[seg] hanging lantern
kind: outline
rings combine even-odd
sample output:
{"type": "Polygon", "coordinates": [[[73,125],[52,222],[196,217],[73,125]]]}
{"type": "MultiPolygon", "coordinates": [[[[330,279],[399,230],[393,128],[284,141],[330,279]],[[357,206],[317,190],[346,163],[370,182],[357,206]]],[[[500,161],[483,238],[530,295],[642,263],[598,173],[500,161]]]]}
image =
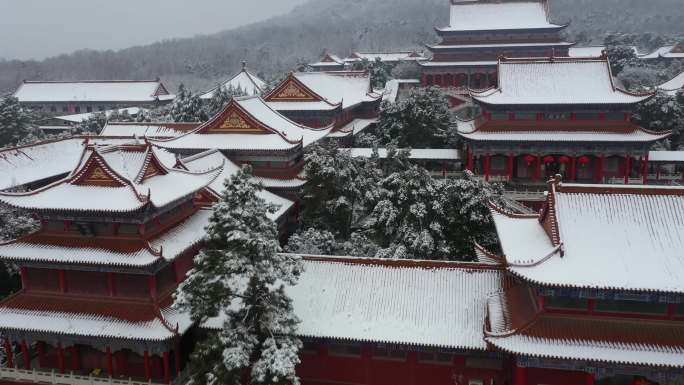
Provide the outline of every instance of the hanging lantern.
{"type": "Polygon", "coordinates": [[[591,162],[590,161],[589,157],[585,156],[580,156],[582,157],[578,158],[578,162],[582,165],[587,165],[591,162]]]}
{"type": "Polygon", "coordinates": [[[548,155],[543,158],[544,163],[547,164],[553,163],[555,160],[556,159],[552,156],[548,155]]]}
{"type": "Polygon", "coordinates": [[[525,155],[523,158],[527,165],[528,166],[530,166],[536,159],[536,157],[532,155],[525,155]]]}
{"type": "Polygon", "coordinates": [[[564,164],[570,163],[570,158],[568,156],[564,156],[559,157],[559,163],[564,164]]]}

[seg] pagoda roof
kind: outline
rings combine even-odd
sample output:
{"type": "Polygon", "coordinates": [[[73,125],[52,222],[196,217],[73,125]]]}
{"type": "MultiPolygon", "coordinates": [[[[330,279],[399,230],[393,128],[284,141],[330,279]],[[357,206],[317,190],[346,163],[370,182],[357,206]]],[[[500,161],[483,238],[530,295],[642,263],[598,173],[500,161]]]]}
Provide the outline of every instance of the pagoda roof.
{"type": "Polygon", "coordinates": [[[150,266],[160,261],[172,261],[200,243],[205,235],[204,229],[209,222],[211,211],[203,209],[196,212],[179,222],[169,229],[148,239],[125,239],[113,237],[97,237],[87,238],[62,234],[58,235],[52,235],[40,232],[29,235],[16,240],[0,244],[0,259],[15,262],[30,262],[93,265],[138,268],[150,266]]]}
{"type": "MultiPolygon", "coordinates": [[[[260,95],[265,90],[267,86],[266,82],[247,69],[245,63],[243,63],[242,70],[220,84],[228,90],[240,90],[249,96],[260,95]]],[[[200,95],[200,99],[211,99],[214,95],[218,88],[219,87],[215,87],[200,95]]]]}
{"type": "MultiPolygon", "coordinates": [[[[221,174],[207,187],[216,197],[220,197],[225,188],[224,181],[229,179],[239,171],[240,167],[234,163],[218,150],[210,150],[199,154],[180,159],[179,164],[185,169],[195,172],[202,172],[208,170],[214,169],[219,165],[223,166],[221,174]]],[[[256,195],[267,203],[273,204],[278,207],[276,212],[267,214],[271,220],[277,221],[293,208],[296,203],[266,190],[258,191],[256,195]]],[[[258,179],[253,177],[254,181],[264,183],[258,179]]]]}
{"type": "Polygon", "coordinates": [[[345,61],[338,56],[333,54],[326,53],[318,62],[308,64],[313,67],[318,67],[333,66],[337,67],[345,64],[345,61]]]}
{"type": "Polygon", "coordinates": [[[79,163],[84,150],[87,144],[102,146],[132,142],[131,138],[125,139],[119,139],[99,137],[77,137],[63,139],[43,141],[32,144],[0,150],[0,190],[5,190],[54,178],[71,172],[79,163]]]}
{"type": "Polygon", "coordinates": [[[492,0],[451,0],[450,17],[450,27],[436,29],[440,32],[464,32],[487,31],[507,31],[549,29],[561,29],[567,26],[553,23],[550,21],[548,5],[546,0],[515,0],[503,2],[492,0]]]}
{"type": "Polygon", "coordinates": [[[540,43],[536,42],[531,42],[527,43],[502,43],[480,44],[468,44],[448,45],[444,44],[430,45],[426,46],[432,51],[451,50],[485,49],[494,48],[508,49],[512,48],[547,47],[568,47],[573,45],[576,43],[566,42],[544,42],[540,43]]]}
{"type": "Polygon", "coordinates": [[[594,121],[490,121],[479,124],[474,120],[469,121],[457,121],[457,131],[460,136],[470,141],[489,142],[547,142],[568,143],[577,142],[594,143],[598,142],[611,143],[649,143],[664,139],[671,135],[671,131],[659,132],[650,131],[628,122],[603,122],[599,125],[594,121]]]}
{"type": "MultiPolygon", "coordinates": [[[[285,289],[292,301],[294,312],[301,321],[298,327],[298,334],[303,337],[324,338],[340,340],[373,342],[461,349],[487,350],[487,346],[483,338],[483,329],[486,299],[489,293],[500,290],[503,283],[503,270],[495,265],[450,262],[303,256],[304,269],[297,285],[285,289]]],[[[222,317],[208,321],[207,327],[216,328],[222,326],[222,317]]]]}
{"type": "Polygon", "coordinates": [[[134,212],[150,206],[159,208],[193,194],[209,185],[221,172],[220,168],[202,173],[196,173],[168,168],[167,164],[173,155],[147,144],[132,144],[112,146],[101,148],[95,145],[89,145],[83,152],[79,163],[68,176],[63,179],[33,191],[18,193],[0,192],[0,201],[14,207],[31,210],[50,211],[112,212],[134,212]]]}
{"type": "Polygon", "coordinates": [[[678,45],[669,45],[667,46],[659,47],[652,52],[644,55],[639,56],[640,59],[657,59],[661,58],[670,59],[684,58],[684,52],[682,49],[678,49],[678,45]]]}
{"type": "Polygon", "coordinates": [[[172,297],[168,296],[158,303],[150,302],[149,300],[89,298],[85,296],[28,292],[22,291],[0,303],[0,329],[77,336],[130,339],[152,341],[163,341],[182,335],[192,324],[189,315],[170,308],[172,297]]]}
{"type": "Polygon", "coordinates": [[[369,74],[363,71],[341,71],[337,72],[306,72],[292,73],[264,98],[270,107],[278,111],[329,111],[341,108],[346,109],[365,102],[373,102],[381,99],[383,95],[373,93],[369,74]]]}
{"type": "Polygon", "coordinates": [[[359,62],[365,59],[372,62],[379,58],[381,62],[417,61],[428,60],[425,56],[415,51],[397,51],[393,52],[355,52],[350,55],[350,57],[344,59],[344,62],[349,63],[359,62]]]}
{"type": "Polygon", "coordinates": [[[669,95],[674,96],[679,92],[684,90],[684,71],[670,80],[658,86],[658,90],[659,89],[663,91],[669,95]]]}
{"type": "Polygon", "coordinates": [[[325,137],[333,129],[332,125],[326,128],[318,129],[307,127],[294,122],[274,110],[258,96],[233,98],[220,112],[207,122],[188,132],[175,138],[150,140],[150,142],[163,148],[199,150],[216,149],[228,151],[269,151],[290,150],[299,147],[305,147],[325,137]]]}
{"type": "Polygon", "coordinates": [[[537,308],[529,288],[522,286],[517,286],[493,295],[489,299],[487,305],[488,324],[485,331],[486,341],[495,347],[509,353],[526,356],[567,360],[576,360],[626,365],[642,365],[658,367],[684,367],[684,323],[677,321],[650,320],[547,313],[537,308]]]}
{"type": "Polygon", "coordinates": [[[21,102],[54,102],[118,102],[153,102],[161,97],[171,98],[163,84],[159,80],[139,81],[120,80],[118,81],[100,80],[92,81],[24,81],[13,95],[21,102]]]}
{"type": "Polygon", "coordinates": [[[492,205],[492,214],[508,269],[512,273],[525,281],[544,286],[644,292],[684,293],[684,282],[680,279],[684,272],[684,255],[681,251],[684,246],[684,222],[681,215],[684,211],[684,187],[600,185],[564,184],[554,180],[550,185],[545,205],[540,214],[524,215],[511,214],[492,205]]]}
{"type": "Polygon", "coordinates": [[[184,134],[197,128],[201,123],[194,122],[190,123],[149,122],[136,123],[107,122],[100,132],[100,136],[114,137],[145,138],[173,138],[184,134]]]}
{"type": "Polygon", "coordinates": [[[652,97],[655,93],[635,94],[618,88],[614,83],[609,62],[607,57],[591,58],[551,58],[500,58],[498,65],[498,88],[491,88],[487,90],[471,90],[472,97],[478,102],[490,105],[622,105],[639,103],[652,97]]]}

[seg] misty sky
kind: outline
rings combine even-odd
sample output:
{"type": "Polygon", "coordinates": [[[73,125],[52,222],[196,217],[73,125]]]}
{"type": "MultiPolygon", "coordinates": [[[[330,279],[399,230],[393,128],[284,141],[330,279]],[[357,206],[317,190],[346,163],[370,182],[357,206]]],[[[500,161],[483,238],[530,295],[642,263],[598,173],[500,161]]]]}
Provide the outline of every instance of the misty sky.
{"type": "Polygon", "coordinates": [[[0,0],[0,58],[11,59],[39,59],[84,48],[101,49],[119,49],[176,37],[187,37],[199,34],[208,34],[268,18],[288,11],[306,0],[0,0]]]}

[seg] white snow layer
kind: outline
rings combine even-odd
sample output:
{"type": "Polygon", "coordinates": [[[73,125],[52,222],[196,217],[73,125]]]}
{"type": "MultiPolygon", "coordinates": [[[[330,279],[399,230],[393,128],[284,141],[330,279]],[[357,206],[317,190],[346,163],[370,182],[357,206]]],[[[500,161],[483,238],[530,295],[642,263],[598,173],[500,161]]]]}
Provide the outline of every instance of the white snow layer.
{"type": "MultiPolygon", "coordinates": [[[[544,285],[642,291],[655,291],[684,293],[684,282],[681,278],[684,273],[684,196],[673,194],[652,195],[648,194],[622,193],[601,194],[556,192],[555,205],[560,238],[563,245],[564,255],[556,254],[534,266],[510,266],[511,271],[527,280],[544,285]]],[[[550,240],[536,219],[513,219],[500,215],[493,215],[508,263],[538,263],[553,250],[550,240]]]]}
{"type": "Polygon", "coordinates": [[[503,61],[499,63],[499,88],[472,94],[474,98],[485,103],[494,104],[617,104],[635,103],[646,99],[651,96],[636,96],[615,88],[612,79],[608,63],[606,59],[563,59],[559,58],[552,61],[548,59],[539,59],[503,61]]]}
{"type": "Polygon", "coordinates": [[[559,26],[549,22],[544,4],[539,0],[502,3],[501,2],[493,3],[462,2],[451,5],[450,27],[442,30],[446,31],[472,31],[495,30],[533,29],[546,28],[555,28],[559,26]]]}
{"type": "Polygon", "coordinates": [[[305,270],[296,286],[287,288],[287,292],[291,296],[296,315],[302,320],[298,333],[302,336],[454,348],[485,349],[486,345],[483,339],[483,330],[486,297],[489,293],[499,290],[502,272],[494,270],[481,270],[462,268],[447,268],[389,267],[321,261],[305,261],[305,270]]]}
{"type": "Polygon", "coordinates": [[[92,82],[24,82],[14,94],[21,102],[151,102],[155,100],[155,94],[161,85],[159,81],[142,81],[138,82],[128,81],[97,81],[92,82]]]}

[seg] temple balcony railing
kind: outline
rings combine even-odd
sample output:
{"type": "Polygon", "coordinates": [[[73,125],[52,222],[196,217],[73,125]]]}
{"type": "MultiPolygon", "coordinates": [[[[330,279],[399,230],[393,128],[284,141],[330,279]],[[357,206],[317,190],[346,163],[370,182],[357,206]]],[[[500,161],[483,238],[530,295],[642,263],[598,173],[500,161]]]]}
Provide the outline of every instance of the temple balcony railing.
{"type": "Polygon", "coordinates": [[[433,170],[429,171],[430,175],[434,178],[459,178],[463,176],[463,171],[446,171],[433,170]]]}
{"type": "Polygon", "coordinates": [[[643,177],[631,177],[627,178],[627,183],[625,183],[625,178],[623,177],[612,177],[610,178],[606,178],[605,181],[606,184],[620,184],[639,185],[643,184],[644,180],[643,177]]]}
{"type": "Polygon", "coordinates": [[[677,172],[679,173],[658,173],[660,174],[653,173],[648,175],[648,179],[650,180],[657,181],[680,181],[684,179],[684,178],[681,172],[677,172]]]}
{"type": "MultiPolygon", "coordinates": [[[[67,385],[137,385],[166,384],[161,380],[152,380],[148,381],[142,380],[134,380],[130,377],[126,379],[122,378],[103,377],[90,375],[86,376],[69,373],[59,373],[54,370],[32,369],[22,369],[16,368],[0,367],[0,381],[5,380],[16,382],[42,384],[67,385]]],[[[189,367],[186,367],[176,378],[171,381],[170,385],[181,385],[185,383],[189,375],[189,367]]]]}

